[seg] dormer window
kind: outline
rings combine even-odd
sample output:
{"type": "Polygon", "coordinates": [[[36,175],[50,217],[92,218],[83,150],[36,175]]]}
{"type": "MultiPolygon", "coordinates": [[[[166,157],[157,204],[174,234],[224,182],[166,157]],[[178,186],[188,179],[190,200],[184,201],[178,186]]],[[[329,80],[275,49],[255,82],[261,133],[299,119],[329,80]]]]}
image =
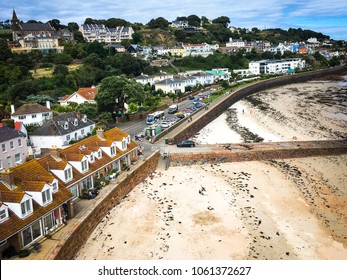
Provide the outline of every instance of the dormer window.
{"type": "Polygon", "coordinates": [[[52,201],[52,199],[51,190],[49,189],[46,190],[42,192],[42,197],[43,205],[44,205],[52,201]]]}
{"type": "Polygon", "coordinates": [[[82,119],[82,120],[85,124],[87,121],[87,116],[85,114],[82,119]]]}
{"type": "Polygon", "coordinates": [[[102,153],[100,149],[98,152],[98,158],[100,159],[102,157],[102,153]]]}
{"type": "Polygon", "coordinates": [[[126,150],[127,149],[127,145],[125,140],[123,140],[122,143],[122,150],[126,150]]]}
{"type": "Polygon", "coordinates": [[[64,129],[68,129],[68,122],[65,122],[64,127],[64,129]]]}
{"type": "Polygon", "coordinates": [[[92,163],[95,159],[94,160],[94,155],[92,153],[90,156],[90,160],[92,163]]]}
{"type": "Polygon", "coordinates": [[[58,189],[58,183],[54,181],[52,184],[53,193],[57,191],[58,191],[59,187],[58,189]]]}
{"type": "Polygon", "coordinates": [[[73,122],[74,126],[77,126],[78,124],[78,119],[77,118],[73,120],[75,121],[73,122]]]}
{"type": "Polygon", "coordinates": [[[114,156],[115,154],[115,147],[113,146],[112,145],[110,149],[111,151],[111,155],[114,156]]]}
{"type": "Polygon", "coordinates": [[[67,168],[69,169],[64,170],[64,174],[65,182],[66,182],[72,179],[72,172],[71,168],[67,168]]]}
{"type": "Polygon", "coordinates": [[[84,172],[88,170],[88,165],[87,160],[85,160],[81,162],[82,168],[82,172],[84,172]]]}
{"type": "Polygon", "coordinates": [[[32,206],[30,200],[31,199],[29,199],[25,201],[20,204],[21,206],[21,212],[23,217],[28,215],[32,213],[33,209],[32,211],[32,206]]]}
{"type": "Polygon", "coordinates": [[[0,210],[0,223],[4,221],[8,218],[9,214],[8,216],[8,212],[7,208],[4,208],[0,210]]]}

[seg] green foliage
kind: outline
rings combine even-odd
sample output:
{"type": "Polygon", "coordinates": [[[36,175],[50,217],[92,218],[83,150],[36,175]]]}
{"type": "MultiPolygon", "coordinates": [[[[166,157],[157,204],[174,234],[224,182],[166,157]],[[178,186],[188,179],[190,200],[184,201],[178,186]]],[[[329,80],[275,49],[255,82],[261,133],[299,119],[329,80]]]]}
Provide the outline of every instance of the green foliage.
{"type": "Polygon", "coordinates": [[[130,103],[128,109],[128,113],[131,114],[136,113],[138,110],[138,105],[135,103],[130,103]]]}
{"type": "Polygon", "coordinates": [[[94,120],[98,119],[98,115],[97,104],[87,103],[82,103],[77,106],[76,110],[81,113],[87,115],[88,119],[90,119],[94,120]]]}
{"type": "Polygon", "coordinates": [[[162,17],[159,17],[155,19],[151,19],[149,23],[147,25],[151,28],[159,28],[164,29],[168,28],[169,23],[166,19],[162,17]]]}
{"type": "Polygon", "coordinates": [[[102,112],[101,114],[100,112],[99,118],[100,122],[102,120],[106,121],[105,124],[109,123],[113,121],[113,118],[111,112],[102,112]]]}
{"type": "Polygon", "coordinates": [[[6,61],[8,58],[12,58],[12,53],[10,49],[8,48],[7,43],[4,39],[0,39],[0,61],[6,61]]]}
{"type": "Polygon", "coordinates": [[[50,101],[51,103],[55,103],[57,102],[56,99],[52,98],[51,96],[45,95],[29,95],[26,99],[26,101],[25,102],[30,104],[31,103],[38,103],[42,105],[46,105],[46,101],[50,101]]]}

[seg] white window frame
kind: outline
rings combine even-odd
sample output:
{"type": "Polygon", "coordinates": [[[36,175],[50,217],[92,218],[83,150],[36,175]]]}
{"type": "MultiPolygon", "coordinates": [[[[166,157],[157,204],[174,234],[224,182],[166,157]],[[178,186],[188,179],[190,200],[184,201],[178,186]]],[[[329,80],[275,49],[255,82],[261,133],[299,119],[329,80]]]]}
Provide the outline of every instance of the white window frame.
{"type": "Polygon", "coordinates": [[[69,181],[71,180],[73,176],[72,177],[72,172],[71,168],[67,168],[69,169],[64,170],[64,174],[65,182],[69,181]]]}
{"type": "Polygon", "coordinates": [[[15,160],[16,164],[21,163],[21,154],[20,153],[16,153],[15,156],[15,160]],[[19,155],[19,160],[17,160],[17,155],[19,155]]]}
{"type": "Polygon", "coordinates": [[[51,191],[52,190],[48,189],[46,190],[41,193],[42,195],[43,206],[44,205],[45,205],[51,202],[52,200],[52,196],[51,191]]]}
{"type": "Polygon", "coordinates": [[[10,149],[13,150],[15,148],[14,145],[13,141],[10,141],[10,149]]]}
{"type": "Polygon", "coordinates": [[[54,192],[58,191],[59,187],[58,189],[58,183],[57,182],[53,182],[52,185],[53,192],[54,192]]]}
{"type": "Polygon", "coordinates": [[[111,155],[112,156],[116,155],[115,154],[115,147],[113,146],[110,147],[111,155]]]}
{"type": "Polygon", "coordinates": [[[2,143],[2,152],[6,152],[7,151],[6,144],[7,143],[2,143]]]}
{"type": "Polygon", "coordinates": [[[5,207],[4,209],[0,210],[0,223],[8,218],[8,211],[5,207]]]}
{"type": "Polygon", "coordinates": [[[33,212],[33,211],[30,199],[29,199],[25,201],[24,201],[20,204],[21,208],[21,212],[22,216],[23,217],[27,216],[33,212]],[[24,209],[24,214],[23,212],[24,209]]]}
{"type": "Polygon", "coordinates": [[[86,172],[88,169],[88,165],[87,160],[85,160],[81,162],[82,172],[86,172]]]}
{"type": "Polygon", "coordinates": [[[18,138],[18,146],[21,147],[22,145],[22,139],[20,138],[18,138]]]}

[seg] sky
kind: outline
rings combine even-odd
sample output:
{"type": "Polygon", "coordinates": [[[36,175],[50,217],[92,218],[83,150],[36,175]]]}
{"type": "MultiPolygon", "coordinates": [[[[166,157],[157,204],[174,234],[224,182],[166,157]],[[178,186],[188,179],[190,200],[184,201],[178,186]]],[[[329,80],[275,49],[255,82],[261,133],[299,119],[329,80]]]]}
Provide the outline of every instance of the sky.
{"type": "Polygon", "coordinates": [[[62,25],[72,21],[83,25],[85,18],[101,19],[120,18],[133,23],[137,22],[145,24],[154,18],[163,17],[169,21],[173,21],[179,16],[187,16],[191,15],[204,16],[212,20],[220,16],[229,16],[231,26],[250,29],[256,27],[260,29],[273,28],[281,28],[286,30],[290,28],[297,28],[308,29],[325,34],[336,40],[347,40],[347,0],[331,0],[327,1],[313,0],[249,0],[245,1],[239,0],[148,0],[68,0],[51,1],[43,0],[0,0],[0,21],[11,19],[13,8],[16,11],[18,18],[24,22],[31,19],[44,22],[53,19],[59,19],[62,25]]]}

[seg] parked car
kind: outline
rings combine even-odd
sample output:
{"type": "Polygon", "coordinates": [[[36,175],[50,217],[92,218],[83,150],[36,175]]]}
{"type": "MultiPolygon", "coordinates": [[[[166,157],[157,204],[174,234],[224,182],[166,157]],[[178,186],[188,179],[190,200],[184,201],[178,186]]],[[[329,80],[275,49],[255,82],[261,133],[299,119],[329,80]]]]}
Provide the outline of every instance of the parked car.
{"type": "Polygon", "coordinates": [[[167,120],[163,120],[163,122],[162,120],[160,124],[162,128],[167,128],[171,126],[173,124],[171,122],[167,120]]]}
{"type": "Polygon", "coordinates": [[[194,100],[195,98],[193,95],[189,95],[188,98],[190,100],[194,100]]]}
{"type": "Polygon", "coordinates": [[[183,112],[178,112],[173,115],[177,117],[180,119],[186,118],[185,117],[185,116],[183,112]]]}
{"type": "Polygon", "coordinates": [[[194,107],[198,108],[198,109],[206,106],[205,103],[202,103],[200,102],[194,105],[196,106],[194,107]]]}
{"type": "Polygon", "coordinates": [[[190,140],[184,140],[184,141],[177,143],[177,147],[195,147],[196,143],[194,141],[190,140]]]}
{"type": "Polygon", "coordinates": [[[174,104],[170,106],[168,110],[168,114],[173,114],[177,112],[178,112],[178,105],[176,104],[174,104]]]}

